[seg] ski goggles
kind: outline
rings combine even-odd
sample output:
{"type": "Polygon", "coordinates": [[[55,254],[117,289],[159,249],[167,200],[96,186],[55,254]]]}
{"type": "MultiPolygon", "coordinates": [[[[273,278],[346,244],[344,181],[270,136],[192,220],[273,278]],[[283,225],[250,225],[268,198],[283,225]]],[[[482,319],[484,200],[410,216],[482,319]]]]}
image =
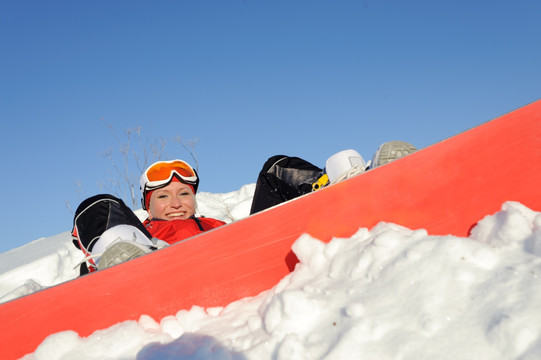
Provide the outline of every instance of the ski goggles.
{"type": "Polygon", "coordinates": [[[174,160],[170,161],[160,161],[153,164],[143,173],[140,183],[142,190],[153,190],[167,185],[175,174],[184,182],[191,185],[196,185],[198,180],[195,170],[187,163],[181,160],[174,160]]]}

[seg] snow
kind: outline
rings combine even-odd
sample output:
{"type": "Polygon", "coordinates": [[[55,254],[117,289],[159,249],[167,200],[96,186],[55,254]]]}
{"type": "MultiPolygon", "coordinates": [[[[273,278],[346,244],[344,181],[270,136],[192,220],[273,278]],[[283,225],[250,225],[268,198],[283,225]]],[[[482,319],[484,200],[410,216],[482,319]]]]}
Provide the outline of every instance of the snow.
{"type": "MultiPolygon", "coordinates": [[[[335,238],[327,244],[304,234],[292,246],[300,261],[295,270],[272,288],[252,298],[242,299],[223,308],[205,309],[195,306],[157,320],[143,314],[138,321],[125,321],[84,338],[70,330],[51,335],[33,352],[22,359],[136,359],[140,360],[173,359],[352,359],[541,359],[541,214],[515,202],[505,202],[499,212],[482,218],[468,238],[449,236],[432,236],[422,229],[408,229],[395,224],[381,223],[371,229],[361,228],[350,238],[335,238]]],[[[4,301],[77,277],[76,266],[83,256],[73,247],[68,231],[50,238],[43,238],[0,255],[0,301],[4,301]]],[[[198,195],[199,213],[229,222],[240,219],[248,215],[255,184],[249,184],[235,192],[224,194],[202,193],[198,195]]]]}

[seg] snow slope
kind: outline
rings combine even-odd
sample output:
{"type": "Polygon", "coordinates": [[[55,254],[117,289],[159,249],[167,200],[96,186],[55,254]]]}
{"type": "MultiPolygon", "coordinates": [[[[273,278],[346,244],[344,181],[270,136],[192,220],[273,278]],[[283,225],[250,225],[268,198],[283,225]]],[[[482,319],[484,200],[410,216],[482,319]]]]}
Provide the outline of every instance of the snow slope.
{"type": "MultiPolygon", "coordinates": [[[[143,316],[137,321],[122,322],[84,338],[71,330],[51,335],[31,354],[24,359],[237,359],[342,359],[359,358],[382,359],[541,359],[541,214],[515,202],[506,202],[497,214],[489,214],[473,229],[469,238],[450,236],[431,236],[421,229],[409,229],[393,224],[381,223],[372,229],[361,228],[350,238],[335,238],[328,245],[305,234],[295,242],[293,249],[300,261],[295,270],[273,288],[254,297],[240,300],[222,308],[181,310],[162,319],[143,316]]],[[[0,298],[2,302],[78,276],[76,266],[83,256],[73,247],[68,231],[50,238],[43,238],[0,255],[0,298]]],[[[236,192],[225,194],[202,193],[198,195],[199,213],[229,222],[248,215],[254,185],[250,183],[236,192]]]]}

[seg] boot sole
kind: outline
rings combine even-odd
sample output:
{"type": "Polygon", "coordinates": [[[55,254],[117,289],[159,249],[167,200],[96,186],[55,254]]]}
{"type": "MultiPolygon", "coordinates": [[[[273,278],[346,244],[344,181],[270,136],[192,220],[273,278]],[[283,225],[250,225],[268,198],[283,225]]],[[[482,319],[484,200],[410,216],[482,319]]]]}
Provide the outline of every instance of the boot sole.
{"type": "Polygon", "coordinates": [[[146,254],[151,250],[143,248],[143,246],[133,242],[121,241],[109,246],[100,258],[99,260],[98,267],[99,270],[103,269],[128,261],[136,258],[146,254]]]}

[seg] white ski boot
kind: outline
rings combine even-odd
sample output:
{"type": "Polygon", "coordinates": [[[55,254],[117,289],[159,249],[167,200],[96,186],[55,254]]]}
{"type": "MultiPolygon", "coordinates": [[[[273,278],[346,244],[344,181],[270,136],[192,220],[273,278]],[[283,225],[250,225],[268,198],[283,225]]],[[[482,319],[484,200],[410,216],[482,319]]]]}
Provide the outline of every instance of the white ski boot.
{"type": "Polygon", "coordinates": [[[344,180],[358,174],[363,173],[366,169],[366,164],[363,158],[357,151],[350,149],[338,152],[327,159],[325,169],[328,179],[331,184],[344,180]]]}
{"type": "Polygon", "coordinates": [[[99,270],[136,258],[149,253],[158,248],[155,243],[148,239],[140,230],[133,226],[129,225],[118,225],[109,229],[102,234],[92,249],[92,257],[95,257],[96,264],[99,270]]]}

